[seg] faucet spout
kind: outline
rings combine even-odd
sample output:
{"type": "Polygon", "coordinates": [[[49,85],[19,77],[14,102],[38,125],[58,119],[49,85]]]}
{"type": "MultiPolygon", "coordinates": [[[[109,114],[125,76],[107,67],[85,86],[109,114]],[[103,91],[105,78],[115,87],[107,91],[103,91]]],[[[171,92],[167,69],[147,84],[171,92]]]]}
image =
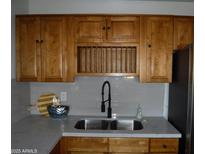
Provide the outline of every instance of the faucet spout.
{"type": "Polygon", "coordinates": [[[108,102],[108,109],[107,118],[111,118],[112,116],[111,100],[111,87],[109,81],[105,81],[102,86],[102,97],[101,108],[101,112],[105,112],[105,103],[108,102]],[[108,85],[108,99],[106,100],[104,100],[104,91],[105,85],[108,85]]]}

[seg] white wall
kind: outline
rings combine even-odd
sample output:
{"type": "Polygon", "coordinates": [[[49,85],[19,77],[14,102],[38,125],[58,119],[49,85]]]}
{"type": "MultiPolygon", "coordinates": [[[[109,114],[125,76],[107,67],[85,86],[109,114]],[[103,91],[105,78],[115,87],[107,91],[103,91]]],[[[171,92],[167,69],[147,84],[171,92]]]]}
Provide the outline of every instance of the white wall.
{"type": "MultiPolygon", "coordinates": [[[[60,98],[60,92],[67,92],[67,101],[61,103],[67,105],[71,105],[71,109],[70,114],[75,115],[106,115],[106,113],[101,113],[101,100],[102,102],[101,94],[101,90],[103,82],[107,80],[110,81],[111,87],[112,109],[113,113],[117,113],[118,115],[129,116],[136,116],[136,108],[138,104],[141,104],[143,111],[143,115],[148,116],[163,116],[164,92],[165,84],[143,84],[138,82],[138,78],[128,79],[124,77],[77,77],[75,83],[31,83],[31,100],[32,104],[36,103],[40,95],[47,93],[56,93],[60,98]]],[[[107,88],[105,88],[105,101],[107,98],[107,92],[108,94],[107,88]]],[[[33,110],[32,113],[38,113],[33,110]]]]}
{"type": "Polygon", "coordinates": [[[15,55],[15,31],[15,15],[18,14],[24,14],[28,13],[28,1],[26,0],[12,0],[11,3],[11,122],[12,124],[24,118],[29,115],[29,111],[27,109],[29,105],[30,97],[30,84],[28,83],[16,83],[15,79],[16,73],[15,74],[16,70],[15,62],[16,64],[15,55]]]}
{"type": "Polygon", "coordinates": [[[24,82],[26,83],[22,82],[20,83],[15,81],[15,79],[12,79],[11,82],[11,122],[12,124],[26,117],[30,114],[28,110],[30,99],[30,83],[24,82]]]}
{"type": "Polygon", "coordinates": [[[170,2],[166,1],[165,2],[159,1],[147,1],[125,0],[28,0],[29,2],[29,13],[32,14],[57,13],[57,14],[72,13],[98,13],[107,14],[111,13],[117,14],[115,13],[122,14],[161,14],[182,15],[194,15],[194,6],[193,8],[194,3],[192,2],[178,2],[174,1],[170,2]]]}

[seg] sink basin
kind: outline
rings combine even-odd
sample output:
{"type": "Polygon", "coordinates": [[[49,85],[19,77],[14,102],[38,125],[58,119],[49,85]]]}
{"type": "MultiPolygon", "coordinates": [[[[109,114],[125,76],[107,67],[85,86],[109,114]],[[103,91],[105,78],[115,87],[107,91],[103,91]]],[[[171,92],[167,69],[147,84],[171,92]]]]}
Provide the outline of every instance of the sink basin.
{"type": "Polygon", "coordinates": [[[129,130],[131,131],[143,129],[143,126],[141,122],[136,120],[132,120],[116,119],[117,120],[109,119],[82,119],[84,120],[80,120],[75,124],[75,128],[77,129],[90,130],[129,130]]]}
{"type": "Polygon", "coordinates": [[[105,120],[101,120],[89,119],[83,119],[85,120],[81,120],[76,123],[75,126],[76,129],[93,130],[106,130],[108,129],[109,121],[105,120]]]}
{"type": "Polygon", "coordinates": [[[112,121],[110,126],[111,130],[133,130],[131,131],[135,130],[139,130],[143,129],[143,126],[141,122],[140,121],[132,120],[115,120],[113,121],[112,121]]]}

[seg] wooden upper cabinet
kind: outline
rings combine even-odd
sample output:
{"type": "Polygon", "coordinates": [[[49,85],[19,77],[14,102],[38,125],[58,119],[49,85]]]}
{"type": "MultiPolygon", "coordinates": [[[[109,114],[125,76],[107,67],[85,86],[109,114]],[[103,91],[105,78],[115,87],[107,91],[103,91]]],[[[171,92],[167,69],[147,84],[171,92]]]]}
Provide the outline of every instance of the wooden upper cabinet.
{"type": "Polygon", "coordinates": [[[142,18],[142,30],[141,40],[140,61],[140,81],[143,82],[171,82],[172,80],[172,52],[173,48],[172,44],[173,36],[173,18],[168,16],[145,16],[143,17],[142,18]]]}
{"type": "Polygon", "coordinates": [[[181,48],[185,47],[185,46],[194,42],[194,19],[193,17],[189,17],[177,16],[178,17],[174,17],[174,49],[181,48]]]}
{"type": "Polygon", "coordinates": [[[35,17],[20,17],[22,18],[17,17],[16,20],[16,77],[17,81],[40,81],[41,79],[41,67],[40,46],[39,41],[40,39],[40,29],[39,25],[40,23],[40,19],[35,17]]]}
{"type": "Polygon", "coordinates": [[[140,30],[139,25],[140,27],[140,17],[136,17],[132,16],[128,17],[122,17],[114,16],[112,17],[108,17],[107,20],[107,40],[113,42],[139,42],[139,38],[140,30]]]}
{"type": "Polygon", "coordinates": [[[193,21],[193,17],[181,16],[159,16],[143,15],[139,16],[119,15],[105,15],[107,16],[93,15],[68,16],[62,15],[35,15],[31,16],[17,16],[16,21],[16,75],[17,81],[55,82],[74,81],[75,74],[96,75],[139,75],[141,82],[172,82],[172,54],[174,49],[183,47],[188,44],[193,43],[194,28],[193,21]]]}
{"type": "Polygon", "coordinates": [[[66,39],[68,34],[68,37],[73,37],[72,32],[68,32],[67,28],[72,29],[72,24],[69,19],[63,16],[18,16],[16,22],[16,40],[17,74],[17,81],[39,81],[52,82],[73,81],[74,75],[74,69],[69,68],[75,66],[70,63],[74,63],[74,42],[73,38],[66,39]],[[66,27],[67,20],[69,25],[70,26],[66,27]]]}
{"type": "Polygon", "coordinates": [[[140,23],[140,19],[139,17],[129,16],[82,16],[80,17],[76,17],[75,20],[76,24],[76,28],[77,42],[92,42],[90,43],[97,42],[129,42],[133,43],[139,42],[139,34],[140,28],[139,30],[140,23]]]}
{"type": "Polygon", "coordinates": [[[64,81],[66,77],[65,66],[67,63],[64,61],[68,60],[64,58],[64,57],[66,50],[65,45],[66,47],[66,19],[63,17],[42,17],[41,20],[41,40],[42,60],[42,80],[45,81],[64,81]]]}
{"type": "Polygon", "coordinates": [[[77,41],[80,42],[102,42],[105,38],[106,27],[105,18],[102,16],[80,16],[82,17],[77,17],[75,18],[76,28],[77,41]]]}

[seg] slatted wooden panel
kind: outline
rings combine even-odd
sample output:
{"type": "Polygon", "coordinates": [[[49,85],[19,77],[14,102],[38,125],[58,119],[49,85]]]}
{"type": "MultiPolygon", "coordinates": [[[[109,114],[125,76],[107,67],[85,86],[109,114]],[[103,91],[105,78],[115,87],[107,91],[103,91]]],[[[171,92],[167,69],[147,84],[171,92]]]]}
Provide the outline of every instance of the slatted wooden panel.
{"type": "Polygon", "coordinates": [[[82,46],[77,48],[77,52],[78,56],[77,55],[78,69],[78,73],[137,73],[137,47],[135,46],[130,46],[132,47],[126,46],[113,46],[115,47],[107,46],[82,46]]]}

